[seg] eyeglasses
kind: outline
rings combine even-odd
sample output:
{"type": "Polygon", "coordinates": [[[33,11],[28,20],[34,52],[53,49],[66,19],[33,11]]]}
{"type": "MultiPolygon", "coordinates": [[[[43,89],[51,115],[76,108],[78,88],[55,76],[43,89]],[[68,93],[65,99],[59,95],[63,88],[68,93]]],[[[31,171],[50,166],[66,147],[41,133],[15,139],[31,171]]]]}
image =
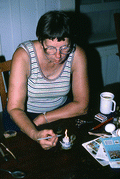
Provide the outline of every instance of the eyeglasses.
{"type": "MultiPolygon", "coordinates": [[[[51,55],[53,55],[57,52],[57,48],[53,46],[48,46],[46,49],[43,44],[43,48],[46,54],[51,55]]],[[[59,50],[61,54],[69,54],[71,49],[70,46],[71,45],[64,45],[60,47],[59,50]]]]}

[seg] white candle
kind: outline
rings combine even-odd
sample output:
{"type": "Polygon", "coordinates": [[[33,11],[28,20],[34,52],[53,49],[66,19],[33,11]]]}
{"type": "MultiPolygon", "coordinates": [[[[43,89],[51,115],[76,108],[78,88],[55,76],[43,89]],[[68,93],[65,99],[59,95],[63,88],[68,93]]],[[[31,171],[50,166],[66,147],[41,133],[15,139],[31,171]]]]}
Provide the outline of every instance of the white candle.
{"type": "Polygon", "coordinates": [[[67,135],[67,128],[65,132],[65,137],[63,139],[64,144],[65,143],[69,143],[69,137],[67,135]]]}

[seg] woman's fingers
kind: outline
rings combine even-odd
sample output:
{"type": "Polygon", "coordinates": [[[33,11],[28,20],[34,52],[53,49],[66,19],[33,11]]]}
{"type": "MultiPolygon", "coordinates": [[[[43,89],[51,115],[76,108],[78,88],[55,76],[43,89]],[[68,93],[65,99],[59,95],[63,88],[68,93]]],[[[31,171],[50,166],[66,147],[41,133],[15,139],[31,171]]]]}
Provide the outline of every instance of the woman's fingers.
{"type": "Polygon", "coordinates": [[[44,138],[50,136],[52,137],[49,139],[44,140],[46,139],[44,139],[39,141],[39,142],[43,149],[48,150],[53,147],[55,147],[58,140],[58,138],[53,131],[54,130],[44,130],[39,132],[41,133],[42,132],[42,137],[44,138]]]}
{"type": "Polygon", "coordinates": [[[58,142],[58,137],[54,136],[50,139],[46,140],[41,140],[40,143],[44,148],[51,148],[55,146],[56,146],[57,140],[58,142]]]}

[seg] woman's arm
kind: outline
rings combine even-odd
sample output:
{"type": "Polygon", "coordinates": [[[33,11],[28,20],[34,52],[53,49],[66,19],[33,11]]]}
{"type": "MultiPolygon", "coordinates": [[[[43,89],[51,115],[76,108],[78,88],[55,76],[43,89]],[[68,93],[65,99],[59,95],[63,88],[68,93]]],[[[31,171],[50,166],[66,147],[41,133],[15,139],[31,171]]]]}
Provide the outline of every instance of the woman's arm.
{"type": "Polygon", "coordinates": [[[29,62],[28,58],[29,58],[27,54],[23,49],[19,48],[14,54],[13,57],[11,70],[10,75],[9,83],[8,98],[8,103],[7,108],[9,113],[12,118],[21,129],[24,133],[26,130],[26,134],[32,138],[34,138],[33,136],[35,131],[36,131],[35,127],[28,119],[24,111],[25,109],[25,104],[27,87],[26,82],[27,84],[27,78],[29,71],[29,62]]]}
{"type": "MultiPolygon", "coordinates": [[[[52,130],[37,131],[34,124],[30,121],[25,112],[25,104],[27,88],[27,78],[29,75],[29,71],[30,71],[29,67],[30,67],[29,61],[29,57],[27,53],[21,48],[19,48],[14,54],[13,56],[11,72],[10,73],[9,87],[8,96],[8,102],[7,109],[11,117],[24,133],[25,133],[32,139],[37,141],[37,139],[41,137],[45,137],[49,135],[51,135],[54,137],[48,141],[47,140],[43,140],[39,142],[44,149],[46,149],[48,148],[56,145],[57,139],[55,135],[52,130]]],[[[41,119],[43,124],[45,122],[45,118],[41,119]]]]}
{"type": "MultiPolygon", "coordinates": [[[[60,108],[46,113],[46,117],[49,123],[50,122],[55,121],[60,119],[72,117],[82,115],[87,113],[88,106],[89,100],[89,89],[87,73],[87,63],[86,56],[83,50],[79,47],[77,47],[75,53],[73,62],[72,67],[72,87],[73,97],[73,101],[64,106],[60,108]]],[[[34,121],[35,124],[38,125],[42,124],[41,119],[42,117],[43,119],[43,115],[39,115],[34,121]]]]}

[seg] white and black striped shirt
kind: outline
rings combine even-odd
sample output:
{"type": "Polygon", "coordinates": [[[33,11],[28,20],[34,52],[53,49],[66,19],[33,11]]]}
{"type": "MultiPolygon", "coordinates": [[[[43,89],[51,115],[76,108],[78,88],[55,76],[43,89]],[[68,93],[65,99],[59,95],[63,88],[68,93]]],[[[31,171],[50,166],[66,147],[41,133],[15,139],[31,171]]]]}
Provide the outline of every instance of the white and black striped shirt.
{"type": "Polygon", "coordinates": [[[27,94],[28,92],[27,110],[28,112],[37,113],[41,113],[53,110],[57,108],[65,103],[67,99],[67,95],[69,92],[70,88],[70,84],[71,68],[74,55],[74,49],[71,53],[66,61],[65,60],[64,66],[60,74],[57,78],[53,79],[49,79],[44,76],[41,70],[36,53],[34,46],[34,45],[31,41],[27,41],[23,43],[18,46],[21,47],[25,49],[29,55],[31,64],[30,75],[28,79],[28,85],[27,94]]]}

